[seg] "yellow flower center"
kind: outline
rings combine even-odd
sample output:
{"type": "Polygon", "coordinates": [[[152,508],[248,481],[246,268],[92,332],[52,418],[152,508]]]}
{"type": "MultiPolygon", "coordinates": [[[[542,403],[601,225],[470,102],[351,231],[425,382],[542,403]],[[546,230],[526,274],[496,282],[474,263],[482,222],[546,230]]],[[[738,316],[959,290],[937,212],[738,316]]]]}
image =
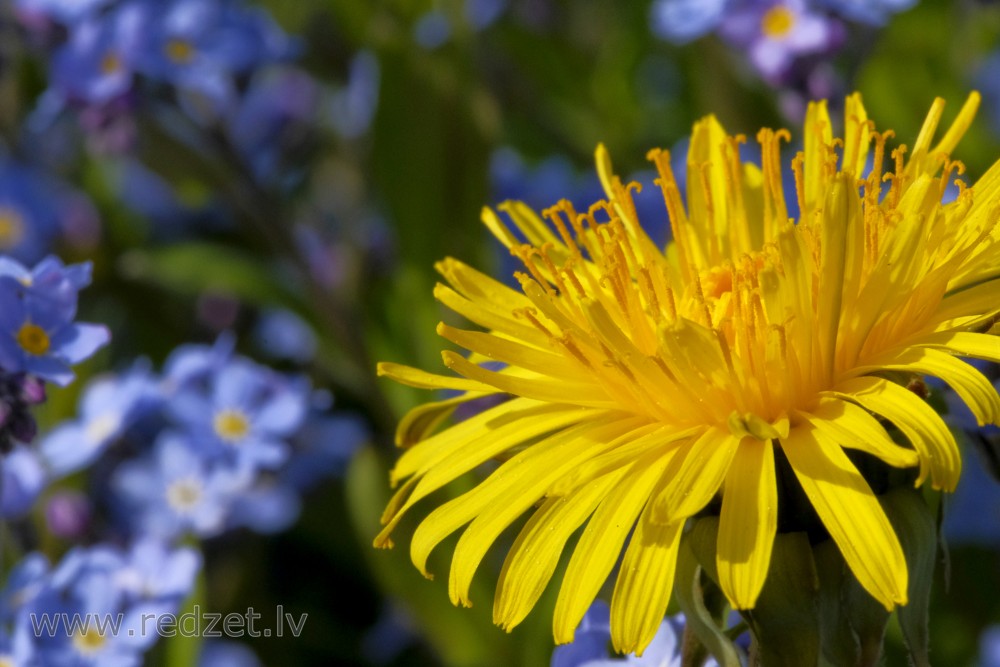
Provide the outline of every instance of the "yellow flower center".
{"type": "Polygon", "coordinates": [[[195,52],[194,46],[189,41],[175,38],[168,41],[165,48],[168,58],[178,64],[187,64],[193,59],[195,52]]]}
{"type": "Polygon", "coordinates": [[[793,29],[795,22],[795,15],[789,8],[783,5],[776,5],[766,12],[762,18],[761,23],[761,29],[763,34],[767,37],[774,39],[779,39],[785,37],[793,29]]]}
{"type": "Polygon", "coordinates": [[[77,632],[72,639],[73,646],[80,654],[87,655],[92,655],[100,651],[103,647],[106,641],[105,637],[95,628],[87,628],[87,629],[77,632]]]}
{"type": "Polygon", "coordinates": [[[9,208],[0,208],[0,249],[9,249],[17,245],[22,239],[24,235],[25,227],[22,217],[15,211],[9,208]]]}
{"type": "Polygon", "coordinates": [[[17,342],[24,351],[34,356],[40,356],[45,354],[50,348],[50,340],[45,330],[39,326],[27,321],[19,330],[16,336],[17,342]]]}
{"type": "Polygon", "coordinates": [[[17,667],[17,666],[12,657],[4,655],[5,656],[0,656],[0,667],[17,667]]]}
{"type": "Polygon", "coordinates": [[[169,485],[166,492],[166,498],[170,507],[182,514],[190,512],[200,501],[203,495],[203,491],[201,483],[197,480],[192,478],[184,478],[176,481],[169,485]]]}
{"type": "Polygon", "coordinates": [[[213,423],[214,429],[219,438],[231,444],[235,444],[245,438],[249,432],[250,425],[249,420],[244,413],[236,409],[225,409],[217,413],[213,423]]]}
{"type": "Polygon", "coordinates": [[[102,58],[100,64],[100,70],[103,75],[111,75],[119,72],[122,68],[122,64],[121,60],[117,54],[109,50],[102,58]]]}

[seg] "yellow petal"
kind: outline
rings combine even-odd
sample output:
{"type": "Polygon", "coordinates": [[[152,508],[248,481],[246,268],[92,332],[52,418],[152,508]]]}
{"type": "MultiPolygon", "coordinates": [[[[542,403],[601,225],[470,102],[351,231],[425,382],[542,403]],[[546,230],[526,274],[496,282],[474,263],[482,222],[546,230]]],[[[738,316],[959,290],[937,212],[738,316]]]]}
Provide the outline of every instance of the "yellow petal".
{"type": "Polygon", "coordinates": [[[811,503],[861,585],[890,611],[896,605],[906,605],[908,576],[906,562],[900,545],[891,525],[867,483],[847,457],[837,443],[809,424],[799,424],[792,429],[788,438],[782,440],[782,447],[795,473],[811,503]]]}
{"type": "MultiPolygon", "coordinates": [[[[958,332],[942,332],[920,339],[917,345],[942,348],[964,357],[970,357],[1000,363],[1000,337],[981,333],[956,331],[958,332]]],[[[995,293],[995,299],[1000,305],[1000,293],[995,293]]]]}
{"type": "Polygon", "coordinates": [[[593,423],[587,422],[570,427],[545,439],[518,453],[472,490],[434,510],[417,528],[411,542],[411,560],[425,574],[427,557],[438,543],[467,522],[472,521],[459,540],[453,556],[449,586],[452,602],[471,606],[467,593],[473,576],[483,556],[502,531],[543,496],[544,492],[556,479],[610,440],[635,427],[634,417],[616,421],[593,423]]]}
{"type": "Polygon", "coordinates": [[[490,385],[500,391],[532,399],[554,403],[574,404],[583,406],[612,409],[618,407],[616,402],[606,395],[599,385],[580,382],[574,382],[538,375],[534,377],[517,377],[509,373],[490,371],[470,362],[459,354],[448,350],[442,352],[442,358],[446,366],[469,379],[490,385]]]}
{"type": "Polygon", "coordinates": [[[951,431],[935,410],[912,392],[885,379],[874,377],[862,377],[844,381],[837,386],[836,393],[843,398],[854,401],[865,408],[883,416],[893,422],[908,438],[921,457],[921,472],[916,484],[921,485],[929,471],[933,487],[950,491],[954,490],[960,475],[962,464],[957,444],[951,431]]]}
{"type": "Polygon", "coordinates": [[[683,520],[665,526],[655,522],[652,516],[651,506],[647,505],[640,518],[621,565],[612,598],[610,623],[612,644],[618,652],[641,655],[655,635],[664,617],[671,595],[683,520]]]}
{"type": "Polygon", "coordinates": [[[1000,415],[1000,397],[990,382],[975,368],[951,355],[933,348],[912,347],[899,350],[874,360],[868,364],[852,369],[851,376],[857,376],[877,372],[881,370],[897,370],[926,375],[936,376],[951,386],[972,411],[981,426],[990,423],[995,423],[1000,415]]]}
{"type": "Polygon", "coordinates": [[[778,499],[772,442],[746,438],[740,445],[732,464],[732,471],[726,478],[719,529],[717,564],[720,586],[735,609],[748,609],[753,607],[766,579],[777,525],[778,499]]]}
{"type": "Polygon", "coordinates": [[[807,413],[803,411],[797,414],[844,447],[864,451],[881,459],[890,465],[903,468],[918,465],[919,457],[916,451],[904,448],[893,442],[886,430],[868,412],[854,404],[837,398],[826,398],[821,400],[816,408],[807,413]]]}
{"type": "Polygon", "coordinates": [[[419,369],[404,365],[387,362],[380,362],[377,367],[377,373],[379,377],[388,377],[404,385],[424,389],[447,389],[470,392],[493,393],[494,389],[488,385],[463,378],[433,374],[419,369]]]}
{"type": "Polygon", "coordinates": [[[646,503],[666,464],[656,453],[641,458],[629,469],[624,478],[606,497],[592,516],[579,540],[571,558],[559,592],[554,613],[553,628],[555,643],[562,644],[573,641],[575,630],[619,557],[625,539],[631,530],[640,511],[646,503]]]}
{"type": "Polygon", "coordinates": [[[739,438],[722,429],[711,428],[695,441],[684,447],[666,473],[672,477],[653,501],[653,519],[660,524],[673,523],[693,515],[702,509],[716,494],[730,469],[731,462],[740,442],[739,438]]]}
{"type": "Polygon", "coordinates": [[[626,469],[621,469],[582,486],[566,496],[548,499],[531,517],[519,534],[506,558],[498,581],[493,613],[494,622],[509,631],[523,620],[540,597],[555,570],[567,540],[593,512],[598,504],[623,477],[626,469]]]}

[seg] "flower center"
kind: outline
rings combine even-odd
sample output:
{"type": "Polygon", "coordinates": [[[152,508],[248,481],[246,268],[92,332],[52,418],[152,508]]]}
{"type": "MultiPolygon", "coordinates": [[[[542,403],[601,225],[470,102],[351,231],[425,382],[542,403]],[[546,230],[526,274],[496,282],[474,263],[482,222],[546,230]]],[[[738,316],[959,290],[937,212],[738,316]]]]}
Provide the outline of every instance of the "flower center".
{"type": "Polygon", "coordinates": [[[6,655],[0,655],[0,667],[18,667],[14,661],[13,657],[6,655]]]}
{"type": "Polygon", "coordinates": [[[87,655],[92,655],[100,651],[103,647],[105,643],[105,638],[97,629],[87,628],[74,635],[72,642],[74,647],[80,654],[87,655]]]}
{"type": "Polygon", "coordinates": [[[20,242],[24,235],[24,223],[20,215],[10,208],[0,208],[0,248],[7,249],[14,247],[20,242]]]}
{"type": "Polygon", "coordinates": [[[50,348],[50,340],[45,330],[39,326],[27,321],[19,330],[16,336],[17,342],[24,351],[34,356],[40,356],[45,354],[50,348]]]}
{"type": "Polygon", "coordinates": [[[776,5],[766,12],[762,18],[761,23],[761,29],[763,34],[767,37],[775,39],[785,37],[793,29],[795,22],[795,15],[789,8],[783,5],[776,5]]]}
{"type": "Polygon", "coordinates": [[[100,70],[103,75],[112,75],[122,70],[122,62],[118,55],[112,51],[108,51],[101,60],[100,65],[100,70]]]}
{"type": "Polygon", "coordinates": [[[166,492],[166,498],[171,508],[182,514],[190,512],[200,501],[203,495],[202,485],[198,480],[191,478],[184,478],[176,481],[169,485],[166,492]]]}
{"type": "Polygon", "coordinates": [[[121,420],[119,415],[114,413],[105,413],[92,420],[87,426],[85,430],[85,436],[88,441],[92,443],[96,443],[103,442],[115,433],[119,427],[121,420]]]}
{"type": "Polygon", "coordinates": [[[213,424],[215,432],[219,438],[231,444],[236,444],[247,436],[250,427],[249,420],[244,413],[236,409],[225,409],[216,414],[213,424]]]}
{"type": "Polygon", "coordinates": [[[194,47],[189,41],[175,38],[167,42],[165,48],[168,58],[177,64],[187,64],[192,60],[195,53],[194,47]]]}

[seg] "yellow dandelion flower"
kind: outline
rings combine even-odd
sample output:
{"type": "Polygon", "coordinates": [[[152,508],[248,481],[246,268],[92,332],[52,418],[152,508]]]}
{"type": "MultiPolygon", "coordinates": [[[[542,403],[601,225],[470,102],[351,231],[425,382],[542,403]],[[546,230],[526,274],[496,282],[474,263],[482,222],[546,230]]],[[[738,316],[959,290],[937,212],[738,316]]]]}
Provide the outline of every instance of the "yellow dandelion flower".
{"type": "Polygon", "coordinates": [[[835,138],[825,102],[811,103],[805,117],[804,150],[792,161],[800,219],[789,220],[782,184],[779,145],[790,138],[786,131],[761,130],[762,167],[740,162],[741,136],[728,136],[714,116],[696,123],[691,137],[685,206],[666,151],[652,151],[674,238],[664,252],[643,232],[631,195],[640,186],[619,181],[602,146],[596,164],[607,198],[581,213],[564,201],[538,215],[520,202],[500,205],[527,244],[490,209],[483,210],[484,224],[524,263],[520,293],[451,258],[436,266],[448,284],[435,287],[437,299],[484,330],[438,326],[438,334],[472,354],[442,353],[454,377],[383,363],[379,373],[419,388],[460,390],[462,396],[417,407],[401,422],[397,443],[406,448],[390,477],[402,485],[386,509],[376,546],[390,546],[390,533],[412,505],[453,479],[496,457],[505,461],[475,488],[429,513],[412,536],[411,559],[424,574],[429,554],[444,538],[466,525],[453,554],[448,590],[454,603],[468,605],[471,579],[488,549],[519,516],[533,510],[505,559],[495,598],[494,620],[508,630],[523,619],[546,588],[568,539],[585,523],[560,588],[553,621],[556,642],[572,641],[574,630],[623,552],[611,603],[611,639],[619,651],[640,651],[651,641],[668,605],[683,523],[722,492],[717,559],[720,587],[736,609],[752,608],[765,582],[778,521],[775,451],[781,450],[819,517],[861,585],[888,609],[907,603],[907,566],[897,537],[878,501],[844,449],[865,451],[893,467],[917,467],[917,483],[951,491],[962,467],[956,442],[939,415],[903,383],[915,376],[934,375],[950,385],[984,424],[1000,419],[1000,398],[986,378],[960,356],[1000,361],[1000,340],[986,333],[1000,311],[1000,164],[947,205],[940,202],[951,179],[965,168],[949,156],[971,122],[980,97],[973,93],[941,140],[933,142],[945,102],[936,99],[907,158],[903,145],[886,155],[889,132],[877,132],[856,93],[846,100],[843,138],[835,138]],[[512,399],[439,431],[458,403],[496,393],[510,394],[512,399]],[[886,431],[885,422],[896,425],[910,445],[896,444],[886,431]],[[507,364],[499,372],[483,366],[489,359],[507,364]]]}

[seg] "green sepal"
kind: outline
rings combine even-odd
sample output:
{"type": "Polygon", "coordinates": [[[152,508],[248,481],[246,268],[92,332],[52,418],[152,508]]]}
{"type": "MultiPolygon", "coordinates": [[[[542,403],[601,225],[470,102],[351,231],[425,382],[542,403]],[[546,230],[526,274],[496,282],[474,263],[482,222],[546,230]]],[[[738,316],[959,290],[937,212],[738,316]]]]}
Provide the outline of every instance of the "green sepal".
{"type": "Polygon", "coordinates": [[[713,581],[703,579],[703,570],[710,578],[715,579],[715,563],[714,556],[719,522],[717,517],[708,517],[694,521],[690,530],[683,536],[679,551],[674,587],[674,596],[686,619],[683,665],[702,665],[705,649],[713,656],[721,667],[740,667],[739,654],[733,642],[720,627],[720,617],[725,615],[725,601],[721,594],[706,593],[706,588],[717,589],[713,581]],[[698,556],[711,555],[703,562],[698,556]]]}
{"type": "Polygon", "coordinates": [[[795,532],[776,535],[766,582],[754,608],[743,613],[753,633],[759,664],[769,667],[802,667],[819,664],[821,637],[819,592],[820,585],[807,533],[795,532]]]}
{"type": "Polygon", "coordinates": [[[908,605],[898,608],[898,617],[911,662],[916,667],[928,667],[930,663],[928,654],[929,644],[928,620],[930,599],[937,552],[937,528],[934,514],[919,491],[911,488],[898,488],[882,496],[880,502],[900,542],[906,559],[908,571],[908,605]]]}

